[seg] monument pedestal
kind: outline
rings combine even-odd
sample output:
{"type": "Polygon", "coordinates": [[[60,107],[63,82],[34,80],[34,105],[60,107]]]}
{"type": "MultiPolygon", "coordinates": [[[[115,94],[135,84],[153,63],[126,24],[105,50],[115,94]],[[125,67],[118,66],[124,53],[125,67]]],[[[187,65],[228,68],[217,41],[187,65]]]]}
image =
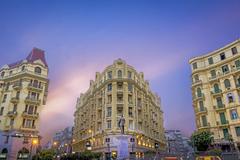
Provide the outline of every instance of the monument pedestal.
{"type": "Polygon", "coordinates": [[[118,143],[117,149],[118,153],[117,156],[117,160],[122,160],[127,159],[129,158],[128,143],[128,136],[126,135],[120,135],[117,137],[118,143]]]}

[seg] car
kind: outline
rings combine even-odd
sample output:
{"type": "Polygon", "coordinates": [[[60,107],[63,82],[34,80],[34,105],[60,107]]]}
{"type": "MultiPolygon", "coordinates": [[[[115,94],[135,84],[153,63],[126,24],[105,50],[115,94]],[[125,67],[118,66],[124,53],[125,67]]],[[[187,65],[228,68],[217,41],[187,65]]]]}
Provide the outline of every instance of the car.
{"type": "Polygon", "coordinates": [[[197,159],[195,160],[223,160],[218,156],[199,156],[195,158],[197,159]]]}

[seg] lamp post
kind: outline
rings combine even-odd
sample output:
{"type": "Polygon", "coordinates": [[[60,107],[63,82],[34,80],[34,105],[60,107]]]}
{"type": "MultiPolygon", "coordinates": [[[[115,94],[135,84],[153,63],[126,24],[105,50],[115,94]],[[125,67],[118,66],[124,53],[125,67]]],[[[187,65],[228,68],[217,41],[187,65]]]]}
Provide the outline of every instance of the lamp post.
{"type": "Polygon", "coordinates": [[[33,140],[32,138],[30,149],[30,154],[29,159],[32,160],[32,152],[33,146],[37,146],[38,144],[38,139],[34,138],[33,140]]]}

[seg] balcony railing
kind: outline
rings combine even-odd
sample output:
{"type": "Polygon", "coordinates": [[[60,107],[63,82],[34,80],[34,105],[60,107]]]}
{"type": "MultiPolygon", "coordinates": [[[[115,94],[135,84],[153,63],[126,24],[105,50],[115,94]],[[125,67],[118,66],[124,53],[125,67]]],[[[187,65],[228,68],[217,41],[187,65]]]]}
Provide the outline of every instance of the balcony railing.
{"type": "Polygon", "coordinates": [[[35,125],[33,126],[22,125],[20,128],[24,130],[30,130],[28,129],[32,130],[36,130],[36,126],[35,125]]]}
{"type": "Polygon", "coordinates": [[[229,121],[228,120],[224,120],[219,122],[218,120],[216,123],[218,126],[225,126],[229,124],[229,121]]]}
{"type": "Polygon", "coordinates": [[[11,100],[12,103],[18,103],[19,101],[19,97],[12,97],[11,100]]]}
{"type": "Polygon", "coordinates": [[[13,117],[17,115],[17,111],[9,111],[7,114],[8,116],[13,117]]]}
{"type": "Polygon", "coordinates": [[[192,83],[192,85],[201,84],[202,82],[202,80],[194,80],[192,83]]]}
{"type": "Polygon", "coordinates": [[[200,107],[197,111],[197,114],[202,114],[207,113],[207,108],[205,107],[201,108],[200,107]]]}
{"type": "Polygon", "coordinates": [[[214,106],[214,109],[217,111],[221,111],[226,109],[224,104],[219,104],[216,106],[214,106]]]}
{"type": "Polygon", "coordinates": [[[30,96],[26,97],[25,102],[28,103],[40,104],[41,100],[36,98],[37,97],[28,97],[30,96]]]}
{"type": "Polygon", "coordinates": [[[198,95],[194,95],[193,99],[196,100],[204,98],[204,94],[202,93],[198,95]]]}
{"type": "Polygon", "coordinates": [[[22,83],[20,82],[15,82],[13,85],[13,89],[16,89],[17,90],[22,88],[22,83]]]}
{"type": "Polygon", "coordinates": [[[23,111],[22,116],[25,117],[34,118],[38,118],[39,117],[39,113],[34,113],[23,111]]]}
{"type": "Polygon", "coordinates": [[[39,84],[29,83],[28,88],[28,89],[38,91],[42,91],[43,90],[43,86],[37,85],[39,84]]]}
{"type": "Polygon", "coordinates": [[[220,89],[216,90],[211,91],[211,94],[216,95],[222,93],[222,90],[220,89]]]}

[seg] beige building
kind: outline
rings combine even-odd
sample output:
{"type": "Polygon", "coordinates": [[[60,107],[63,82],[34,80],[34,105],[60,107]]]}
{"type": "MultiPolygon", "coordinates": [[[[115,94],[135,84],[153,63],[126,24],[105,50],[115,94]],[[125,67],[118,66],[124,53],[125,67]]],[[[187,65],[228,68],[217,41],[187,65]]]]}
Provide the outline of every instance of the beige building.
{"type": "Polygon", "coordinates": [[[160,98],[151,92],[148,81],[144,80],[144,73],[139,73],[131,66],[125,63],[125,61],[119,59],[109,66],[101,73],[97,72],[96,74],[95,81],[91,80],[90,82],[90,86],[86,93],[80,95],[77,101],[75,114],[73,138],[74,141],[73,146],[73,151],[77,152],[81,152],[87,149],[90,149],[96,152],[100,152],[105,153],[106,156],[112,154],[112,155],[117,154],[118,139],[121,135],[119,125],[119,120],[122,115],[125,119],[125,135],[128,139],[128,150],[131,155],[142,156],[147,151],[156,151],[154,147],[159,145],[159,150],[164,150],[165,146],[163,119],[163,113],[160,104],[160,98]]]}
{"type": "Polygon", "coordinates": [[[193,105],[195,113],[196,121],[196,125],[198,130],[210,130],[214,135],[215,142],[228,142],[232,137],[236,144],[240,142],[240,116],[239,118],[240,110],[240,40],[237,40],[225,46],[210,53],[190,59],[189,63],[191,64],[192,74],[192,85],[193,105]]]}
{"type": "Polygon", "coordinates": [[[30,149],[35,147],[30,145],[37,145],[38,141],[39,133],[39,118],[42,107],[46,102],[48,87],[48,68],[43,51],[34,47],[33,49],[26,59],[19,61],[15,63],[3,66],[0,70],[0,153],[3,151],[8,153],[8,159],[17,159],[16,156],[21,156],[17,153],[22,149],[30,152],[30,149]]]}

